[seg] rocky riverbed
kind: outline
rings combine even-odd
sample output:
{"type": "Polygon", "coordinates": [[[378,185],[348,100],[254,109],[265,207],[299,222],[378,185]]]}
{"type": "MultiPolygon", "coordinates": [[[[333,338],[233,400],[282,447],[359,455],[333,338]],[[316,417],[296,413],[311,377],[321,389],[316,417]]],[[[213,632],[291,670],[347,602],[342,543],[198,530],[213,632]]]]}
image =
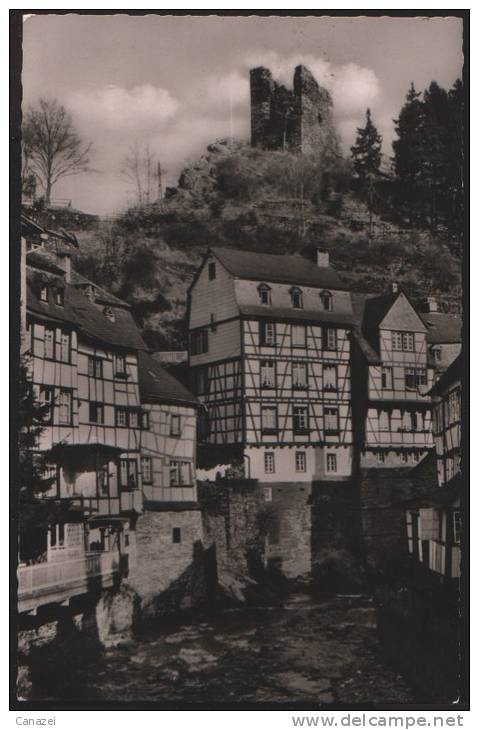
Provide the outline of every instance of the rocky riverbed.
{"type": "Polygon", "coordinates": [[[36,698],[87,701],[206,703],[293,703],[345,704],[370,703],[408,703],[414,701],[412,690],[396,671],[383,663],[377,639],[374,608],[371,598],[338,596],[328,600],[315,600],[306,594],[292,594],[282,607],[232,608],[212,616],[200,616],[196,619],[145,633],[127,646],[109,649],[96,658],[72,657],[71,671],[56,677],[53,668],[34,692],[36,698]]]}

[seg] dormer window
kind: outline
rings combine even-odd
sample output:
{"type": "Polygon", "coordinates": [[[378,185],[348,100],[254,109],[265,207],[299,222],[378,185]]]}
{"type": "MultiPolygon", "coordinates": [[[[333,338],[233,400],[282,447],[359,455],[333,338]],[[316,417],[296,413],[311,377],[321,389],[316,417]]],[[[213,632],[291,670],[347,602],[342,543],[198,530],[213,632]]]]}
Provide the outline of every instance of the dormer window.
{"type": "Polygon", "coordinates": [[[64,306],[64,290],[59,288],[54,290],[54,301],[57,306],[64,306]]]}
{"type": "Polygon", "coordinates": [[[105,316],[109,321],[114,322],[115,320],[115,315],[113,309],[110,307],[105,307],[103,311],[105,316]]]}
{"type": "Polygon", "coordinates": [[[292,306],[293,308],[302,309],[303,307],[303,297],[301,289],[295,287],[291,287],[290,291],[292,306]]]}
{"type": "Polygon", "coordinates": [[[442,356],[441,347],[437,345],[432,347],[432,354],[434,361],[438,363],[441,362],[442,356]]]}
{"type": "Polygon", "coordinates": [[[328,312],[332,311],[333,307],[332,294],[328,291],[322,291],[320,294],[321,303],[322,303],[323,310],[328,312]]]}
{"type": "Polygon", "coordinates": [[[44,284],[44,285],[41,286],[40,293],[40,300],[44,302],[47,302],[48,300],[48,286],[44,284]]]}
{"type": "Polygon", "coordinates": [[[271,288],[266,284],[263,283],[258,286],[258,291],[259,295],[260,303],[264,305],[271,305],[271,288]]]}

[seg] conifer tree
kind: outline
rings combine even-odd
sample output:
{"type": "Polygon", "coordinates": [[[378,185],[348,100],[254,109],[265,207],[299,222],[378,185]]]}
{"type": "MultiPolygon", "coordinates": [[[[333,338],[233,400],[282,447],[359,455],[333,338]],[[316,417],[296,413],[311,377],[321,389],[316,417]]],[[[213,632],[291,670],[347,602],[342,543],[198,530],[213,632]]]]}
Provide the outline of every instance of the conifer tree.
{"type": "Polygon", "coordinates": [[[365,127],[357,129],[356,143],[351,148],[351,156],[355,172],[362,183],[366,182],[370,176],[378,172],[381,162],[381,152],[382,138],[372,121],[369,107],[366,111],[366,123],[365,127]]]}

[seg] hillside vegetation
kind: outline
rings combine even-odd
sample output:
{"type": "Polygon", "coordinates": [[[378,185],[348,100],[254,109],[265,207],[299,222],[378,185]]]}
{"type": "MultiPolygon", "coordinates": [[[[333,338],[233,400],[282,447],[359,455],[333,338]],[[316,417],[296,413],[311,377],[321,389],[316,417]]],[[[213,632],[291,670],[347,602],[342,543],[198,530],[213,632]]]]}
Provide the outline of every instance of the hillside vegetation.
{"type": "Polygon", "coordinates": [[[184,318],[187,288],[206,248],[216,245],[273,253],[299,254],[314,260],[316,246],[327,248],[333,265],[356,291],[383,292],[394,278],[414,299],[435,294],[446,311],[457,311],[460,305],[460,245],[445,231],[424,231],[396,218],[392,210],[378,202],[371,215],[362,196],[355,188],[349,164],[340,159],[330,160],[255,149],[239,142],[218,142],[209,146],[204,156],[183,171],[176,188],[167,188],[165,199],[161,203],[127,211],[112,221],[102,221],[86,229],[71,221],[81,245],[75,266],[85,275],[131,303],[136,318],[151,348],[183,348],[185,344],[184,318]]]}

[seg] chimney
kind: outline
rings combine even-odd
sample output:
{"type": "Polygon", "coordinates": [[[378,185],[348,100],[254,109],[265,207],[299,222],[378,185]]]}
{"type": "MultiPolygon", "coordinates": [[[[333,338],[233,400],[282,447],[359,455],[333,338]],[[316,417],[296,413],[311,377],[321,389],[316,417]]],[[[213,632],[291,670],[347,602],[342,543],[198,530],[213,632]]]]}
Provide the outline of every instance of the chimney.
{"type": "Polygon", "coordinates": [[[426,311],[429,313],[433,313],[438,312],[438,304],[437,299],[433,296],[428,296],[426,299],[426,311]]]}
{"type": "Polygon", "coordinates": [[[326,249],[317,248],[317,266],[323,268],[329,267],[329,253],[326,249]]]}
{"type": "Polygon", "coordinates": [[[393,281],[391,285],[391,289],[392,293],[398,293],[399,291],[399,286],[398,282],[394,281],[393,281]]]}
{"type": "Polygon", "coordinates": [[[64,253],[61,255],[62,263],[65,273],[65,279],[66,283],[70,284],[71,282],[71,258],[69,253],[64,253]]]}

